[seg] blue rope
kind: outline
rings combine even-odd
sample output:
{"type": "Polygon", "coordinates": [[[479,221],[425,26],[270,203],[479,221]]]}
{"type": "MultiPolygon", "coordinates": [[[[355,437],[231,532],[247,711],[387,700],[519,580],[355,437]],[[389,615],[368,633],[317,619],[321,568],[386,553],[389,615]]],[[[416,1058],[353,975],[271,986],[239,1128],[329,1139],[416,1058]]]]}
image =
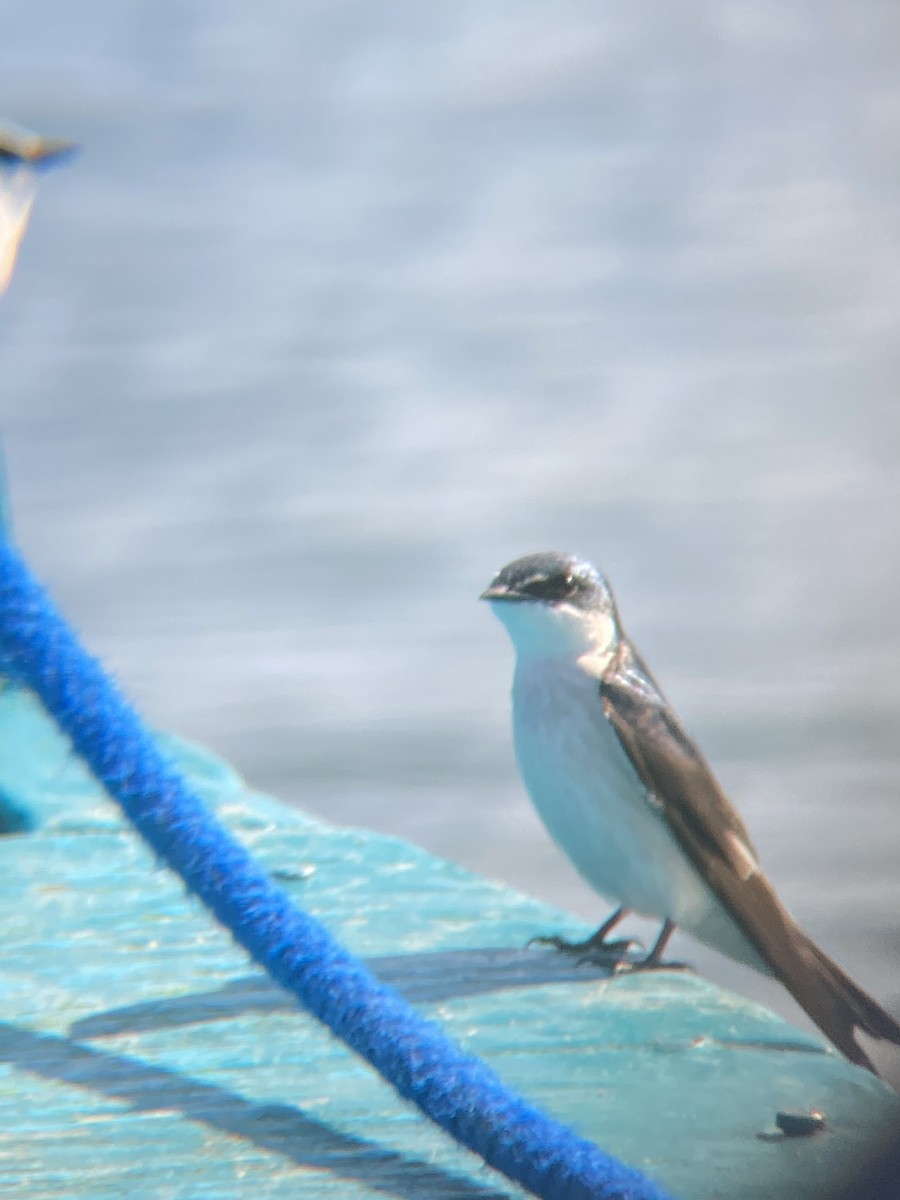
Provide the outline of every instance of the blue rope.
{"type": "Polygon", "coordinates": [[[636,1170],[624,1165],[510,1092],[486,1064],[462,1050],[337,943],[317,920],[297,909],[238,842],[215,820],[172,763],[166,760],[135,711],[125,701],[98,661],[87,653],[14,547],[0,539],[0,670],[33,690],[98,778],[158,856],[174,869],[248,953],[323,1023],[445,1131],[507,1177],[546,1200],[667,1200],[662,1190],[636,1170]]]}

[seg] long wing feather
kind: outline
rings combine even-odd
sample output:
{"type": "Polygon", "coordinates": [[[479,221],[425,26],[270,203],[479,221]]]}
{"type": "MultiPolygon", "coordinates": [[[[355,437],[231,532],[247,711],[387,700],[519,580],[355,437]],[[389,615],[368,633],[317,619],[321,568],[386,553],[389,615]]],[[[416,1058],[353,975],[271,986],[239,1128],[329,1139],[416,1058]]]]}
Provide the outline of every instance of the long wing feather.
{"type": "Polygon", "coordinates": [[[857,1026],[873,1037],[900,1043],[900,1025],[842,971],[793,921],[759,866],[755,850],[741,818],[720,787],[698,747],[687,734],[634,647],[623,637],[616,656],[601,678],[600,691],[606,715],[647,790],[649,799],[659,808],[684,851],[738,925],[791,994],[829,1038],[850,1060],[875,1070],[854,1038],[857,1026]]]}

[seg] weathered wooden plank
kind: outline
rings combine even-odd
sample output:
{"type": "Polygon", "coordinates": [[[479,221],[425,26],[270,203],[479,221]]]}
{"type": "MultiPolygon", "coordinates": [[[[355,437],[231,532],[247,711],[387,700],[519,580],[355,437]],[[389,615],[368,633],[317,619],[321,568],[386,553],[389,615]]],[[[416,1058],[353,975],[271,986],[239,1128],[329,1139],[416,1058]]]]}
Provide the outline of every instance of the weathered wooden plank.
{"type": "MultiPolygon", "coordinates": [[[[0,968],[0,1190],[9,1197],[247,1197],[327,1196],[476,1197],[514,1195],[518,1192],[433,1128],[260,974],[169,874],[159,869],[29,696],[8,688],[0,694],[0,796],[7,810],[33,817],[34,830],[0,839],[0,896],[4,948],[0,968]]],[[[574,968],[551,952],[522,948],[535,931],[583,932],[575,919],[388,837],[334,828],[247,790],[226,764],[175,739],[163,739],[211,804],[286,887],[375,969],[538,1104],[685,1197],[813,1200],[900,1116],[897,1098],[876,1080],[768,1012],[689,974],[652,974],[609,980],[593,968],[574,968]],[[829,1128],[810,1139],[774,1136],[774,1113],[784,1108],[823,1109],[829,1128]]]]}

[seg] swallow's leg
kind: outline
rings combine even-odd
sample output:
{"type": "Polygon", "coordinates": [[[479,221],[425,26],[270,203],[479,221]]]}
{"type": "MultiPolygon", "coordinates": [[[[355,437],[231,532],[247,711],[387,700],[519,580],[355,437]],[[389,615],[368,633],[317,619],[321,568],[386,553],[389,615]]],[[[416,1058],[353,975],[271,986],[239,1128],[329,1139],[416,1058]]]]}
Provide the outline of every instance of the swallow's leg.
{"type": "Polygon", "coordinates": [[[690,964],[678,961],[663,961],[664,951],[676,928],[674,921],[666,919],[653,946],[644,958],[635,962],[621,962],[616,970],[622,973],[628,973],[647,970],[691,970],[690,964]]]}
{"type": "Polygon", "coordinates": [[[544,936],[531,938],[528,944],[548,945],[567,955],[575,956],[578,962],[593,961],[607,965],[611,959],[617,962],[621,961],[632,946],[641,944],[632,939],[621,939],[607,942],[607,936],[628,914],[628,909],[621,905],[607,919],[596,932],[586,939],[576,942],[569,941],[559,936],[544,936]]]}

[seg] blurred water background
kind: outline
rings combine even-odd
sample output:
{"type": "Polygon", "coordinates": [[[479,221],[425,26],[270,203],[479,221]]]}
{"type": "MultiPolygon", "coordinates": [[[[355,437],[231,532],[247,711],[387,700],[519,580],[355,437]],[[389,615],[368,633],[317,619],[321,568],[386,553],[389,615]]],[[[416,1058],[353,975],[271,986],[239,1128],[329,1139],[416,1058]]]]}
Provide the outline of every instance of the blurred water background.
{"type": "MultiPolygon", "coordinates": [[[[511,651],[478,593],[501,564],[534,548],[570,548],[596,561],[614,581],[628,627],[745,814],[770,872],[793,911],[879,997],[900,1008],[900,632],[900,406],[900,9],[883,1],[723,0],[722,4],[485,0],[440,6],[355,0],[35,3],[4,13],[2,111],[33,128],[82,142],[81,160],[44,182],[0,325],[3,425],[19,539],[59,602],[153,722],[205,743],[235,763],[253,785],[336,821],[391,831],[596,919],[606,910],[550,844],[516,780],[507,725],[511,651]]],[[[679,945],[705,972],[798,1016],[779,989],[710,953],[679,945]]]]}

